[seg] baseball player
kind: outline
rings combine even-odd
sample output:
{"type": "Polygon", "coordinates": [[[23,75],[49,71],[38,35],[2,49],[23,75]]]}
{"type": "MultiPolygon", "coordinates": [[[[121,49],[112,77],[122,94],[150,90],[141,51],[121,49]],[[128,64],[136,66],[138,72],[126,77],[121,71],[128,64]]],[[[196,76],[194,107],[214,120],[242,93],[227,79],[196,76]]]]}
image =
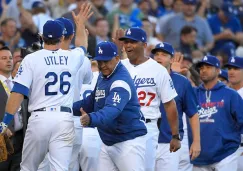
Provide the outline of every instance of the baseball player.
{"type": "MultiPolygon", "coordinates": [[[[79,155],[79,162],[80,166],[83,171],[97,171],[98,167],[98,160],[101,148],[102,142],[99,135],[97,128],[95,128],[85,127],[83,130],[83,139],[82,144],[79,155]]],[[[81,100],[87,98],[91,93],[94,89],[97,82],[97,79],[99,75],[99,72],[97,71],[95,72],[93,72],[93,78],[91,84],[85,84],[82,86],[81,93],[81,100]]]]}
{"type": "Polygon", "coordinates": [[[220,73],[219,74],[218,79],[225,84],[228,85],[229,82],[228,77],[228,71],[223,69],[220,69],[220,73]]]}
{"type": "MultiPolygon", "coordinates": [[[[146,136],[147,140],[146,149],[146,158],[145,162],[146,171],[155,171],[156,150],[158,143],[158,138],[159,132],[157,124],[158,118],[162,117],[159,109],[161,101],[164,105],[167,115],[168,120],[171,128],[173,137],[170,143],[170,147],[168,147],[171,152],[175,152],[180,148],[180,144],[178,128],[178,119],[176,105],[174,99],[177,95],[177,94],[174,88],[173,83],[166,69],[151,58],[145,57],[144,50],[147,46],[146,41],[147,37],[145,31],[139,28],[130,28],[125,32],[125,36],[119,38],[120,42],[121,40],[124,44],[124,48],[128,58],[121,61],[126,67],[131,75],[137,91],[138,97],[142,112],[145,116],[148,133],[146,136]]],[[[121,35],[121,33],[117,33],[117,35],[121,35]]],[[[114,39],[118,40],[118,37],[114,39]]]]}
{"type": "Polygon", "coordinates": [[[91,95],[81,101],[74,103],[73,107],[74,115],[82,115],[80,120],[83,126],[97,127],[103,143],[99,157],[98,170],[101,171],[120,171],[118,170],[127,171],[135,170],[138,171],[144,171],[145,153],[146,139],[144,135],[148,132],[144,122],[144,118],[141,112],[135,88],[133,81],[125,67],[121,64],[116,45],[111,42],[102,42],[96,46],[96,55],[94,59],[98,61],[98,66],[101,73],[98,78],[95,90],[91,92],[91,95]]]}
{"type": "MultiPolygon", "coordinates": [[[[76,24],[76,38],[75,45],[78,46],[84,47],[84,51],[86,51],[87,47],[87,36],[85,31],[84,24],[91,15],[90,10],[91,9],[90,4],[84,3],[81,7],[80,11],[77,15],[73,14],[74,17],[73,17],[76,24]]],[[[84,61],[77,74],[76,75],[74,91],[74,102],[78,101],[79,99],[79,93],[81,89],[82,83],[86,84],[90,83],[92,79],[92,75],[91,66],[88,58],[86,57],[85,56],[84,61]]],[[[72,153],[72,155],[69,167],[69,171],[75,170],[74,168],[76,164],[77,161],[78,163],[78,154],[81,146],[82,140],[82,126],[81,126],[79,117],[75,116],[73,116],[75,131],[75,135],[72,153]]],[[[62,17],[57,19],[59,21],[65,26],[64,40],[61,45],[61,49],[68,50],[69,50],[70,45],[72,40],[74,36],[74,27],[71,20],[62,17]]],[[[43,161],[39,167],[38,171],[49,171],[50,169],[49,165],[48,158],[43,161]]]]}
{"type": "MultiPolygon", "coordinates": [[[[242,99],[238,93],[234,90],[228,87],[223,83],[218,81],[218,77],[220,69],[220,63],[218,59],[214,56],[206,55],[197,65],[197,69],[199,67],[200,77],[203,82],[196,90],[196,94],[201,108],[199,111],[201,142],[201,147],[202,149],[199,157],[192,161],[194,171],[214,171],[212,170],[221,171],[237,171],[238,152],[237,150],[240,145],[240,129],[242,129],[243,123],[243,103],[242,99]]],[[[191,139],[189,136],[189,140],[191,144],[191,139]]]]}
{"type": "Polygon", "coordinates": [[[83,49],[79,47],[71,52],[69,51],[60,49],[60,45],[63,40],[64,26],[58,21],[49,20],[44,24],[43,31],[44,49],[33,53],[26,56],[22,62],[14,81],[15,83],[6,108],[6,112],[3,120],[0,126],[0,130],[2,133],[13,118],[13,112],[14,114],[25,96],[29,96],[29,107],[28,109],[31,113],[24,141],[21,167],[21,171],[37,170],[38,166],[43,160],[48,150],[51,170],[67,171],[71,156],[74,137],[74,126],[72,116],[72,106],[74,91],[75,75],[82,64],[84,59],[84,53],[83,49]]]}
{"type": "MultiPolygon", "coordinates": [[[[178,112],[179,116],[179,124],[180,140],[182,140],[184,132],[183,129],[183,121],[182,119],[183,115],[183,111],[189,117],[192,129],[193,135],[193,143],[191,146],[190,151],[191,159],[194,160],[200,153],[200,134],[198,113],[198,107],[197,109],[198,104],[196,96],[192,87],[188,79],[181,75],[171,70],[171,64],[173,59],[177,57],[176,54],[174,57],[174,50],[171,44],[164,42],[160,42],[162,43],[157,44],[155,48],[151,52],[154,56],[155,61],[164,66],[170,74],[176,91],[178,95],[175,99],[178,112]]],[[[169,144],[172,138],[170,129],[168,123],[163,105],[161,105],[161,114],[162,114],[161,118],[159,139],[159,143],[157,151],[156,166],[156,171],[164,170],[177,171],[179,170],[180,151],[181,149],[174,153],[170,153],[169,148],[169,144]]],[[[192,170],[192,166],[191,169],[189,168],[188,170],[192,170]]],[[[188,156],[189,159],[189,153],[188,156]]]]}
{"type": "MultiPolygon", "coordinates": [[[[228,68],[228,73],[229,83],[231,87],[232,88],[237,91],[242,98],[243,98],[243,58],[235,56],[236,57],[233,57],[229,58],[228,63],[224,66],[228,68]]],[[[243,170],[243,135],[241,135],[241,144],[239,150],[240,156],[238,160],[238,171],[239,171],[243,170]]]]}

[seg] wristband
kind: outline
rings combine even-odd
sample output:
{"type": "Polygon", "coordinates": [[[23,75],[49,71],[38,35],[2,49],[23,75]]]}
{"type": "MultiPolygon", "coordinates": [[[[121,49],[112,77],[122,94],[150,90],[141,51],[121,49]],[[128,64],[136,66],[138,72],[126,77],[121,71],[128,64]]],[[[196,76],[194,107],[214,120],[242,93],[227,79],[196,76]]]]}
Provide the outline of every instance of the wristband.
{"type": "Polygon", "coordinates": [[[180,140],[180,135],[178,134],[174,134],[176,135],[172,135],[172,139],[175,139],[180,140]]]}
{"type": "Polygon", "coordinates": [[[3,120],[3,123],[7,124],[5,125],[9,125],[9,124],[12,120],[14,117],[15,116],[9,113],[5,112],[3,120]]]}

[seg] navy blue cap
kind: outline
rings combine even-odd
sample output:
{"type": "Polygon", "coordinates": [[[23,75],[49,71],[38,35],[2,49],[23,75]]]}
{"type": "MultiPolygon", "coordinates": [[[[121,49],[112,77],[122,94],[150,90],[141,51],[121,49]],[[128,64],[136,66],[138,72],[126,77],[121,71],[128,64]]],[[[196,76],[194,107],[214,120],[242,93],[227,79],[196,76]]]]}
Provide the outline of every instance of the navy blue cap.
{"type": "Polygon", "coordinates": [[[224,2],[221,6],[221,10],[223,11],[225,15],[230,16],[234,16],[236,11],[235,8],[231,2],[224,2]]]}
{"type": "Polygon", "coordinates": [[[114,43],[107,41],[99,43],[96,47],[94,60],[101,61],[108,61],[112,59],[114,57],[118,55],[118,51],[117,47],[114,43]]]}
{"type": "Polygon", "coordinates": [[[128,28],[130,29],[126,30],[125,36],[118,39],[122,41],[123,41],[127,39],[130,39],[136,41],[146,42],[147,41],[147,37],[146,33],[143,29],[136,27],[131,27],[133,28],[128,28]]]}
{"type": "Polygon", "coordinates": [[[35,8],[45,8],[45,4],[41,1],[34,1],[32,4],[32,9],[35,8]]]}
{"type": "Polygon", "coordinates": [[[75,30],[74,29],[73,22],[69,19],[62,17],[57,19],[55,19],[63,23],[65,28],[64,35],[65,36],[69,36],[73,34],[74,34],[75,30]]]}
{"type": "Polygon", "coordinates": [[[219,77],[221,77],[228,81],[228,74],[227,70],[225,70],[221,69],[219,75],[219,77]]]}
{"type": "Polygon", "coordinates": [[[209,55],[205,56],[204,56],[202,60],[198,63],[197,63],[196,67],[198,68],[204,64],[207,64],[213,66],[217,68],[220,68],[220,62],[217,57],[209,55]]]}
{"type": "Polygon", "coordinates": [[[43,36],[46,38],[52,39],[56,39],[61,38],[64,34],[64,24],[62,22],[55,20],[49,20],[44,24],[43,29],[43,36]]]}
{"type": "Polygon", "coordinates": [[[229,58],[228,63],[224,66],[228,68],[229,67],[234,67],[243,69],[243,58],[241,57],[236,56],[234,57],[229,58]]]}
{"type": "Polygon", "coordinates": [[[174,49],[171,44],[170,44],[166,42],[162,42],[158,44],[157,44],[154,49],[151,50],[151,53],[154,54],[159,50],[161,50],[171,55],[172,56],[174,56],[174,49]]]}
{"type": "Polygon", "coordinates": [[[186,4],[197,5],[197,0],[183,0],[183,3],[186,4]]]}

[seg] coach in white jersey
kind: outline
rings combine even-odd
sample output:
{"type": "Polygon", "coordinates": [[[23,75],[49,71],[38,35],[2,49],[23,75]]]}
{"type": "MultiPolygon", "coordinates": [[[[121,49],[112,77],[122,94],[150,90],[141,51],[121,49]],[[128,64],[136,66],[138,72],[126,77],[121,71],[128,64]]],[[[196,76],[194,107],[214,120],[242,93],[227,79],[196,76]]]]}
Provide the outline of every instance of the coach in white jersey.
{"type": "Polygon", "coordinates": [[[69,51],[60,49],[60,45],[63,40],[64,26],[59,21],[48,20],[43,27],[43,31],[44,49],[38,51],[28,55],[24,59],[21,64],[14,80],[15,83],[6,108],[6,112],[2,123],[1,121],[0,131],[3,132],[9,123],[13,118],[13,114],[16,113],[25,95],[29,97],[29,107],[28,109],[31,114],[28,125],[24,141],[21,166],[21,171],[36,171],[39,165],[43,160],[48,150],[49,151],[50,159],[50,166],[51,170],[66,171],[68,170],[72,149],[74,137],[74,126],[72,116],[72,109],[71,109],[73,101],[75,77],[77,72],[84,60],[84,52],[82,48],[77,48],[71,52],[69,51]]]}
{"type": "Polygon", "coordinates": [[[157,124],[158,118],[161,118],[160,107],[161,100],[164,105],[167,115],[171,130],[174,138],[171,140],[170,147],[170,151],[173,152],[177,151],[180,147],[180,144],[178,128],[178,116],[176,106],[174,99],[177,95],[177,94],[174,88],[173,83],[166,69],[162,66],[152,59],[144,56],[144,51],[147,45],[146,42],[147,37],[145,31],[139,28],[129,28],[125,33],[124,37],[119,38],[120,41],[123,41],[125,50],[129,59],[122,60],[122,63],[125,65],[133,79],[135,86],[137,89],[138,98],[141,106],[141,110],[144,115],[146,120],[146,124],[148,132],[146,136],[147,138],[145,162],[146,171],[154,171],[155,167],[156,153],[156,148],[158,144],[158,136],[159,132],[157,124]]]}
{"type": "MultiPolygon", "coordinates": [[[[243,99],[243,58],[235,56],[236,57],[233,57],[229,58],[228,62],[225,67],[229,68],[228,69],[228,77],[230,85],[230,87],[237,91],[243,99]]],[[[238,150],[240,154],[240,156],[238,160],[238,171],[242,171],[243,169],[243,134],[241,134],[241,146],[238,150]]],[[[242,131],[241,133],[243,133],[242,131]]]]}

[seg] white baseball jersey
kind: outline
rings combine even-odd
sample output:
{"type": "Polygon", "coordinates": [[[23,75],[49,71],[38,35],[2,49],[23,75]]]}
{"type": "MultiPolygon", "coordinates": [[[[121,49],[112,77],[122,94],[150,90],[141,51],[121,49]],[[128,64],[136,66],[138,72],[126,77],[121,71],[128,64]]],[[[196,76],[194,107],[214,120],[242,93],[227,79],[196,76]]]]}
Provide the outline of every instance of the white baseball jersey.
{"type": "Polygon", "coordinates": [[[141,106],[141,110],[144,115],[146,119],[157,119],[161,117],[160,108],[159,108],[161,101],[165,103],[171,100],[177,96],[177,94],[170,76],[165,68],[152,59],[150,58],[145,62],[139,65],[135,66],[130,63],[129,59],[122,60],[122,63],[125,65],[134,81],[135,86],[137,89],[137,91],[139,102],[141,106]]]}
{"type": "Polygon", "coordinates": [[[237,91],[242,98],[243,98],[243,87],[238,90],[237,91]]]}
{"type": "Polygon", "coordinates": [[[93,72],[93,78],[91,83],[89,84],[84,84],[81,89],[80,96],[81,101],[82,99],[87,97],[94,89],[97,82],[98,76],[99,76],[99,72],[97,71],[98,72],[93,72]]]}
{"type": "Polygon", "coordinates": [[[88,58],[86,57],[85,56],[84,61],[78,72],[76,76],[75,83],[74,98],[74,102],[75,102],[80,100],[80,92],[82,88],[83,84],[89,84],[92,80],[93,76],[91,68],[91,64],[88,58]]]}
{"type": "Polygon", "coordinates": [[[53,51],[43,49],[28,55],[25,57],[20,66],[14,81],[28,88],[29,90],[29,104],[28,109],[30,112],[44,107],[61,106],[72,107],[74,92],[74,83],[76,74],[83,63],[84,57],[84,53],[83,49],[78,47],[71,51],[64,50],[60,49],[53,51]]]}

